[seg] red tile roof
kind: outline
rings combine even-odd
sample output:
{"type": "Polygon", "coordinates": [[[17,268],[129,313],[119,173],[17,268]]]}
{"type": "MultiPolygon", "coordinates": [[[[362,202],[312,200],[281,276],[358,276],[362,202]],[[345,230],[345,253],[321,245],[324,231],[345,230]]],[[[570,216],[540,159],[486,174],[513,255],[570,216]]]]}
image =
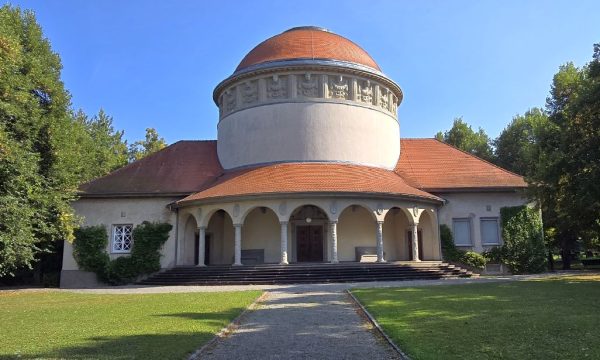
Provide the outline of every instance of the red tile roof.
{"type": "Polygon", "coordinates": [[[272,61],[277,61],[295,59],[330,59],[351,62],[367,66],[377,70],[381,70],[377,64],[366,51],[352,41],[341,36],[327,31],[312,27],[302,27],[289,30],[268,39],[258,45],[247,54],[237,67],[236,71],[240,70],[249,66],[272,61]]]}
{"type": "Polygon", "coordinates": [[[225,172],[219,163],[216,150],[216,141],[180,141],[158,152],[81,186],[81,195],[85,197],[102,196],[145,196],[170,195],[189,196],[185,200],[217,198],[223,196],[235,196],[265,194],[309,192],[357,192],[425,197],[435,199],[429,192],[448,190],[463,190],[512,189],[526,187],[523,178],[434,139],[402,139],[401,144],[401,156],[394,171],[370,167],[332,163],[295,163],[271,165],[225,172]]]}
{"type": "Polygon", "coordinates": [[[217,158],[216,141],[212,141],[179,141],[165,148],[138,161],[134,162],[107,175],[84,184],[80,188],[81,196],[124,195],[177,194],[186,195],[201,189],[209,182],[224,171],[217,158]]]}
{"type": "Polygon", "coordinates": [[[522,176],[515,174],[435,139],[401,139],[401,155],[395,170],[399,174],[411,185],[426,191],[477,189],[488,189],[519,188],[528,186],[522,176]]]}
{"type": "Polygon", "coordinates": [[[437,197],[407,185],[403,179],[392,171],[379,168],[335,163],[288,163],[270,165],[228,172],[200,192],[191,195],[180,201],[182,203],[198,200],[236,196],[260,195],[284,193],[364,193],[426,198],[433,200],[440,200],[437,197]]]}

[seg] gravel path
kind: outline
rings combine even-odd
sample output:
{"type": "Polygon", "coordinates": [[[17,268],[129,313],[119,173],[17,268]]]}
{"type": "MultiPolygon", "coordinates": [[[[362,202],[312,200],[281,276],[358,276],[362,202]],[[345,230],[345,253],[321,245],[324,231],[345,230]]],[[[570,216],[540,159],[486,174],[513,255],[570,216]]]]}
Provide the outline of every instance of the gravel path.
{"type": "Polygon", "coordinates": [[[323,289],[313,287],[302,291],[285,289],[269,292],[265,300],[259,304],[257,308],[244,316],[238,328],[230,335],[220,339],[203,350],[199,355],[199,359],[398,359],[397,353],[381,338],[369,328],[367,321],[358,314],[354,305],[346,294],[338,287],[323,289]]]}

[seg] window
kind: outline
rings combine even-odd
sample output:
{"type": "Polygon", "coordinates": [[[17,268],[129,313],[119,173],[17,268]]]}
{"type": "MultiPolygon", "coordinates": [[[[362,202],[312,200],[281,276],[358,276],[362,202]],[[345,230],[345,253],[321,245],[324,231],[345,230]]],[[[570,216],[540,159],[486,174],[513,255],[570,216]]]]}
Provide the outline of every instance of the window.
{"type": "Polygon", "coordinates": [[[112,248],[112,253],[130,253],[133,243],[133,237],[132,233],[133,225],[129,224],[123,225],[113,225],[112,248]]]}
{"type": "Polygon", "coordinates": [[[472,246],[471,236],[471,232],[470,219],[453,219],[453,229],[454,241],[456,246],[472,246]]]}
{"type": "Polygon", "coordinates": [[[498,218],[481,218],[481,227],[482,245],[500,245],[499,234],[498,218]]]}

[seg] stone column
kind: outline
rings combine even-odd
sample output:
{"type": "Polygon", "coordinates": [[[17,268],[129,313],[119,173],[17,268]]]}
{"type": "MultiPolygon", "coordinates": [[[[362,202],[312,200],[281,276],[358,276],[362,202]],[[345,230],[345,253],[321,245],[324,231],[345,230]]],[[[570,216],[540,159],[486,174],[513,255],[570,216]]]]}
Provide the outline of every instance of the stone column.
{"type": "Polygon", "coordinates": [[[288,222],[286,221],[282,221],[280,222],[281,228],[281,233],[280,237],[281,245],[281,259],[280,264],[285,265],[289,264],[288,263],[288,252],[287,248],[288,238],[288,222]]]}
{"type": "Polygon", "coordinates": [[[235,233],[234,248],[234,266],[238,266],[242,265],[241,260],[241,232],[242,224],[234,224],[235,233]]]}
{"type": "Polygon", "coordinates": [[[338,258],[337,237],[337,221],[332,221],[328,224],[330,225],[331,241],[331,248],[332,252],[331,257],[331,263],[339,263],[338,258]]]}
{"type": "Polygon", "coordinates": [[[206,227],[201,226],[203,227],[198,227],[199,235],[198,257],[198,265],[196,265],[201,267],[206,265],[205,262],[205,245],[206,231],[206,227]]]}
{"type": "Polygon", "coordinates": [[[377,221],[377,251],[377,262],[385,262],[384,258],[383,241],[383,221],[377,221]]]}
{"type": "Polygon", "coordinates": [[[419,255],[418,234],[418,223],[414,223],[412,226],[412,255],[413,261],[421,261],[421,259],[419,259],[419,255]]]}

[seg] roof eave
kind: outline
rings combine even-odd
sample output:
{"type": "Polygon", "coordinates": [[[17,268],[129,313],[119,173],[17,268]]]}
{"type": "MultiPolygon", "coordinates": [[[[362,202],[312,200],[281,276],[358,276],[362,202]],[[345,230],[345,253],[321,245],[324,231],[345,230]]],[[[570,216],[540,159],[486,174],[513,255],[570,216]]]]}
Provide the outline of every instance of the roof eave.
{"type": "Polygon", "coordinates": [[[393,199],[409,201],[419,201],[434,204],[442,204],[444,200],[434,195],[428,197],[408,194],[375,193],[373,192],[330,192],[324,191],[322,192],[278,192],[251,194],[222,196],[188,200],[183,199],[176,202],[175,207],[183,207],[192,205],[207,204],[211,204],[226,201],[230,202],[235,201],[259,199],[295,198],[314,197],[334,197],[338,198],[359,197],[363,197],[367,196],[371,198],[384,199],[393,199]]]}

